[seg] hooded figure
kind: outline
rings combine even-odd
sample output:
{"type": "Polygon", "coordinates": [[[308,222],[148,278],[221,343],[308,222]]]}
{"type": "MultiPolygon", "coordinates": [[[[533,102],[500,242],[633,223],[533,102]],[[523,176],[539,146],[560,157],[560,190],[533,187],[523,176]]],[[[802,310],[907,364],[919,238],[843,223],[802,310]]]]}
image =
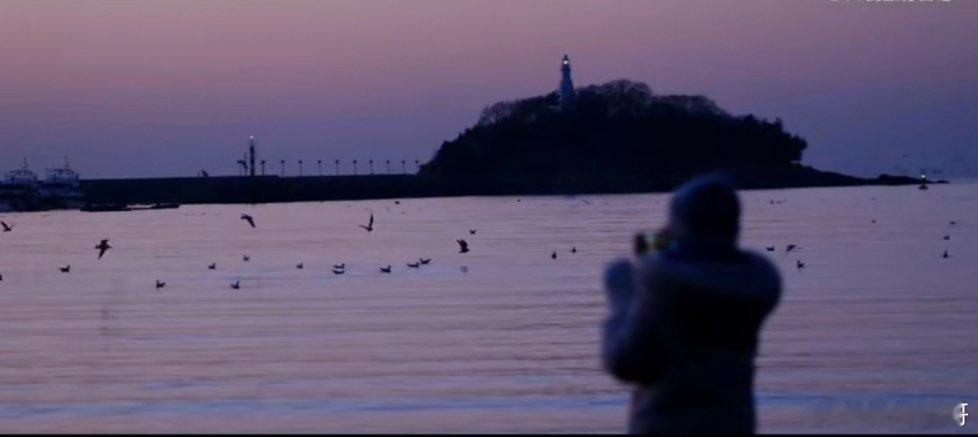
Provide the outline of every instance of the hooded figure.
{"type": "Polygon", "coordinates": [[[740,215],[739,201],[732,187],[721,176],[709,175],[693,180],[679,188],[673,196],[667,232],[670,240],[664,249],[641,257],[636,262],[620,261],[613,263],[606,272],[605,283],[609,299],[610,314],[604,326],[603,358],[606,369],[617,378],[635,386],[632,397],[629,426],[630,433],[755,432],[755,414],[753,393],[754,363],[761,324],[777,304],[781,290],[780,277],[775,267],[760,255],[740,250],[737,245],[740,215]]]}

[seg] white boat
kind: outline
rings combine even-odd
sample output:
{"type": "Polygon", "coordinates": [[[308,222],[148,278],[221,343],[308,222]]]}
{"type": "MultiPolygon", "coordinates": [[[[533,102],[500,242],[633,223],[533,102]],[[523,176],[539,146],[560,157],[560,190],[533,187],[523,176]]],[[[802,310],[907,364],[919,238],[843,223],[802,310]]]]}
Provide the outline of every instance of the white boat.
{"type": "Polygon", "coordinates": [[[0,212],[19,211],[34,210],[37,206],[37,198],[38,180],[36,174],[28,168],[27,162],[25,158],[23,167],[7,172],[2,182],[0,182],[0,212]]]}
{"type": "Polygon", "coordinates": [[[65,163],[62,167],[46,169],[46,178],[38,184],[38,197],[40,202],[44,208],[58,209],[71,208],[69,209],[80,208],[84,203],[84,199],[80,187],[79,174],[70,168],[67,158],[65,163]]]}

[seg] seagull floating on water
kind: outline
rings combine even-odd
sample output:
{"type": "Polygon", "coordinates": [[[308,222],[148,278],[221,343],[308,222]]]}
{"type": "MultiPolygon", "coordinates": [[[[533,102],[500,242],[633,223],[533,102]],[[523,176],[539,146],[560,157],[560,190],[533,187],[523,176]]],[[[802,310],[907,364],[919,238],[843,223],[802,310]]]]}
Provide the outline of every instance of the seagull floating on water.
{"type": "Polygon", "coordinates": [[[385,267],[380,267],[380,272],[385,273],[391,273],[391,266],[389,265],[385,267]]]}
{"type": "Polygon", "coordinates": [[[66,267],[59,267],[59,270],[64,273],[69,273],[70,271],[71,266],[69,265],[64,266],[66,267]]]}
{"type": "Polygon", "coordinates": [[[165,287],[166,283],[159,280],[156,280],[155,283],[155,288],[158,289],[165,287]]]}
{"type": "Polygon", "coordinates": [[[240,218],[248,222],[252,228],[256,228],[253,217],[247,214],[242,213],[240,218]]]}
{"type": "Polygon", "coordinates": [[[771,252],[775,251],[775,247],[773,246],[769,246],[765,247],[765,249],[770,252],[771,252]]]}
{"type": "Polygon", "coordinates": [[[950,238],[949,234],[945,234],[947,235],[944,235],[943,239],[946,240],[946,241],[950,239],[950,238]]]}
{"type": "Polygon", "coordinates": [[[789,252],[793,250],[797,247],[795,244],[788,244],[786,248],[786,252],[789,252]]]}
{"type": "Polygon", "coordinates": [[[465,253],[469,252],[468,243],[463,239],[458,239],[457,242],[459,246],[459,253],[465,253]]]}
{"type": "Polygon", "coordinates": [[[304,267],[304,263],[301,263],[301,262],[296,265],[297,270],[298,269],[303,269],[304,267]]]}
{"type": "Polygon", "coordinates": [[[112,247],[108,243],[109,239],[102,239],[99,244],[95,246],[95,249],[99,250],[98,260],[99,259],[101,259],[106,252],[106,251],[112,247]]]}
{"type": "Polygon", "coordinates": [[[246,255],[243,255],[242,259],[244,260],[242,261],[248,262],[246,261],[250,261],[250,256],[246,255]]]}
{"type": "Polygon", "coordinates": [[[237,281],[231,284],[230,285],[231,288],[236,290],[240,288],[240,280],[237,281]]]}
{"type": "Polygon", "coordinates": [[[557,258],[557,254],[556,251],[553,251],[551,255],[552,260],[557,258]]]}
{"type": "Polygon", "coordinates": [[[431,258],[426,258],[428,259],[423,258],[419,258],[419,260],[418,260],[421,265],[426,265],[430,263],[431,262],[431,258]]]}
{"type": "Polygon", "coordinates": [[[345,273],[346,272],[342,269],[335,269],[335,267],[332,271],[333,273],[337,275],[341,275],[345,273]]]}
{"type": "Polygon", "coordinates": [[[942,258],[948,258],[949,256],[948,252],[949,251],[945,250],[942,255],[942,258]]]}
{"type": "Polygon", "coordinates": [[[796,265],[797,269],[801,269],[805,267],[805,264],[799,260],[796,260],[796,265]]]}
{"type": "Polygon", "coordinates": [[[573,246],[571,250],[571,253],[575,253],[576,255],[577,251],[576,246],[573,246]]]}
{"type": "Polygon", "coordinates": [[[420,267],[420,262],[415,262],[417,263],[406,263],[407,267],[417,269],[421,268],[420,267]]]}
{"type": "Polygon", "coordinates": [[[477,229],[469,229],[469,234],[471,235],[475,235],[477,233],[477,229]]]}
{"type": "Polygon", "coordinates": [[[210,270],[215,270],[216,268],[216,263],[212,263],[207,266],[207,268],[210,270]]]}
{"type": "Polygon", "coordinates": [[[345,269],[345,261],[344,263],[331,266],[335,269],[341,269],[339,270],[345,269]]]}

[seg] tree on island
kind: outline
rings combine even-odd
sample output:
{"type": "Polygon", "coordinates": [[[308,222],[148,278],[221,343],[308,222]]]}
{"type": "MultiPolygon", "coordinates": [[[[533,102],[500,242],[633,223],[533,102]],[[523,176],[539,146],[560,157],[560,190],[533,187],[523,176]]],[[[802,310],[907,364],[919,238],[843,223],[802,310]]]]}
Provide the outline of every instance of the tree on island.
{"type": "Polygon", "coordinates": [[[608,83],[577,88],[574,101],[564,107],[559,106],[557,92],[531,98],[496,103],[485,108],[476,124],[462,132],[456,139],[443,143],[432,161],[421,166],[420,173],[425,176],[449,179],[490,182],[543,183],[561,185],[586,183],[590,181],[679,181],[694,174],[719,168],[758,169],[798,166],[806,145],[805,139],[785,131],[780,119],[769,121],[750,115],[733,117],[705,96],[655,95],[645,83],[617,80],[608,83]]]}

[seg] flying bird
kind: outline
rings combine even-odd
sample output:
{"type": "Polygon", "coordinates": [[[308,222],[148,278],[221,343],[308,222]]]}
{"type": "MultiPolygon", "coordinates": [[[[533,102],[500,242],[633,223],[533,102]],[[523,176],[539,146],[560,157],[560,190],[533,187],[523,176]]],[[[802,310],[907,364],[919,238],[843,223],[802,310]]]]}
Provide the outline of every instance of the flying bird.
{"type": "Polygon", "coordinates": [[[230,285],[231,288],[236,290],[240,288],[240,280],[238,280],[230,285]]]}
{"type": "Polygon", "coordinates": [[[8,225],[6,222],[0,221],[0,225],[2,225],[2,228],[3,232],[8,232],[12,231],[13,227],[12,225],[8,225]]]}
{"type": "Polygon", "coordinates": [[[416,269],[420,268],[420,262],[416,262],[418,263],[407,263],[407,267],[416,269]]]}
{"type": "Polygon", "coordinates": [[[68,265],[64,267],[59,267],[59,270],[64,273],[69,273],[70,271],[71,266],[69,265],[68,265]]]}
{"type": "Polygon", "coordinates": [[[458,239],[457,242],[459,246],[459,253],[465,253],[469,252],[468,243],[463,239],[458,239]]]}
{"type": "Polygon", "coordinates": [[[385,267],[380,267],[380,272],[385,273],[391,273],[391,266],[389,265],[385,267]]]}
{"type": "Polygon", "coordinates": [[[165,287],[166,283],[159,280],[156,280],[155,283],[155,288],[158,289],[165,287]]]}
{"type": "Polygon", "coordinates": [[[109,239],[102,239],[99,244],[95,246],[95,249],[99,250],[98,260],[99,259],[101,259],[106,252],[106,251],[112,247],[108,243],[109,239]]]}
{"type": "Polygon", "coordinates": [[[425,265],[429,264],[431,262],[431,258],[426,259],[422,258],[418,258],[420,259],[418,260],[420,264],[425,265]]]}
{"type": "Polygon", "coordinates": [[[373,231],[374,217],[373,213],[371,212],[368,225],[364,226],[365,225],[360,225],[358,226],[364,229],[368,232],[372,232],[373,231]]]}
{"type": "Polygon", "coordinates": [[[248,222],[252,228],[256,228],[253,217],[247,214],[242,213],[240,218],[248,222]]]}

